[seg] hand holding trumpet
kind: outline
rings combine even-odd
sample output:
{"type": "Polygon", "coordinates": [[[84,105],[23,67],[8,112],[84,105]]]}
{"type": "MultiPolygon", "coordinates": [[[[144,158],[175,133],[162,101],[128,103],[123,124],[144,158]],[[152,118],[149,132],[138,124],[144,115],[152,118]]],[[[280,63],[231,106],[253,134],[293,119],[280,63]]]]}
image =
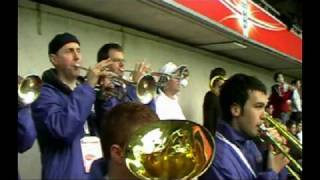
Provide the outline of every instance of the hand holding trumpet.
{"type": "Polygon", "coordinates": [[[287,144],[287,140],[279,134],[279,132],[274,128],[263,128],[263,133],[262,131],[261,136],[263,139],[267,139],[268,147],[268,154],[267,167],[271,169],[277,173],[279,173],[282,169],[288,165],[290,161],[289,160],[284,153],[288,153],[289,149],[286,144],[287,144]],[[281,152],[280,150],[281,147],[281,152]]]}
{"type": "MultiPolygon", "coordinates": [[[[109,86],[108,79],[107,81],[108,77],[112,76],[113,74],[112,72],[108,71],[108,66],[113,63],[112,62],[105,60],[103,60],[95,65],[95,66],[91,68],[92,67],[87,68],[83,67],[78,64],[75,65],[75,67],[85,70],[87,73],[86,78],[87,76],[87,81],[91,87],[95,87],[99,81],[101,82],[101,80],[102,78],[104,83],[99,83],[108,86],[109,86]]],[[[110,79],[109,81],[111,82],[110,79]]]]}
{"type": "Polygon", "coordinates": [[[135,68],[132,75],[132,81],[134,82],[138,82],[138,81],[142,76],[151,71],[150,66],[151,65],[147,65],[144,61],[141,63],[137,63],[135,66],[135,68]]]}

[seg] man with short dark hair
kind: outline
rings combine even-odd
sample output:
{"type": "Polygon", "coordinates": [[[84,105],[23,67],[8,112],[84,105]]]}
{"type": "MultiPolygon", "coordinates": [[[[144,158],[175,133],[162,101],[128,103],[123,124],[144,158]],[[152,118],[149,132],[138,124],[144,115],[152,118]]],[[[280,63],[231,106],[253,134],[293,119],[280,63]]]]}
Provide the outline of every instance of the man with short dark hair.
{"type": "MultiPolygon", "coordinates": [[[[215,158],[211,166],[205,174],[199,179],[202,180],[206,179],[210,180],[214,179],[219,180],[227,179],[242,180],[265,179],[273,180],[278,178],[278,173],[288,164],[288,160],[281,154],[273,155],[270,150],[266,169],[263,169],[263,158],[253,139],[260,136],[259,127],[263,122],[264,115],[265,111],[264,110],[268,100],[266,88],[262,82],[254,77],[243,74],[235,74],[223,84],[220,94],[220,101],[222,113],[222,121],[218,124],[215,136],[216,148],[215,158]]],[[[275,138],[280,141],[282,139],[276,131],[275,129],[268,129],[269,133],[275,138]]]]}
{"type": "Polygon", "coordinates": [[[91,112],[91,108],[95,100],[96,94],[94,88],[97,83],[99,78],[107,74],[102,70],[109,65],[106,61],[101,62],[89,69],[86,80],[80,77],[80,70],[77,65],[81,65],[82,61],[80,47],[80,43],[77,37],[69,33],[62,33],[55,36],[49,44],[49,49],[48,53],[50,61],[54,67],[45,71],[42,76],[44,83],[41,89],[40,96],[32,105],[32,113],[38,135],[38,140],[41,154],[42,174],[42,179],[74,179],[78,180],[87,178],[80,141],[84,135],[84,125],[91,112]]]}
{"type": "Polygon", "coordinates": [[[99,159],[94,162],[92,166],[90,175],[89,179],[95,180],[104,179],[139,179],[132,174],[131,174],[126,165],[124,157],[124,148],[133,132],[139,128],[142,127],[148,123],[154,122],[159,120],[159,119],[155,112],[151,110],[148,106],[138,103],[126,102],[128,103],[123,103],[116,106],[109,111],[102,120],[101,127],[101,142],[104,158],[99,159]]]}
{"type": "MultiPolygon", "coordinates": [[[[128,84],[126,84],[124,88],[121,84],[114,84],[108,79],[102,79],[102,86],[101,91],[97,95],[97,99],[95,103],[96,120],[96,124],[99,134],[101,133],[100,130],[101,120],[104,114],[108,112],[115,106],[122,103],[127,102],[140,102],[140,101],[137,95],[137,91],[135,86],[128,84]],[[115,92],[114,95],[104,95],[109,92],[115,92]]],[[[108,70],[112,72],[119,77],[123,77],[125,69],[125,65],[124,52],[123,48],[119,44],[113,43],[109,43],[103,45],[99,50],[97,54],[97,61],[99,62],[103,60],[110,63],[107,67],[108,70]]],[[[133,81],[136,82],[148,71],[148,66],[143,63],[139,63],[141,64],[137,64],[136,68],[133,74],[133,81]]],[[[148,104],[149,107],[155,111],[155,104],[153,98],[148,104]]]]}

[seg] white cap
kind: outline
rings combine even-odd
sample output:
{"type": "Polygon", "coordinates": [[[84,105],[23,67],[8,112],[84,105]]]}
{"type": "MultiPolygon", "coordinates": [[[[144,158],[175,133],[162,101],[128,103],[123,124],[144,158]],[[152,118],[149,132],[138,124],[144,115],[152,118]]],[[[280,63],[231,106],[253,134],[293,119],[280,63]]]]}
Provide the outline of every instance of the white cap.
{"type": "Polygon", "coordinates": [[[175,64],[171,62],[169,62],[163,66],[160,70],[161,73],[171,74],[175,72],[177,70],[178,66],[175,64]]]}

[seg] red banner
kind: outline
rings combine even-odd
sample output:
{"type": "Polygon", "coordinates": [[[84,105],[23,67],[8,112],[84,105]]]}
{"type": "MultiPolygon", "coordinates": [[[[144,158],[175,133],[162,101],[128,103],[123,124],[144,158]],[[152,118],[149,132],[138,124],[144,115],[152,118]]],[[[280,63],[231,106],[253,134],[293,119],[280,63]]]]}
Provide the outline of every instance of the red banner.
{"type": "Polygon", "coordinates": [[[185,7],[194,11],[199,14],[219,23],[228,28],[248,38],[277,50],[295,58],[300,62],[302,62],[302,38],[286,29],[286,25],[273,16],[268,12],[250,0],[173,0],[177,3],[185,7]]]}

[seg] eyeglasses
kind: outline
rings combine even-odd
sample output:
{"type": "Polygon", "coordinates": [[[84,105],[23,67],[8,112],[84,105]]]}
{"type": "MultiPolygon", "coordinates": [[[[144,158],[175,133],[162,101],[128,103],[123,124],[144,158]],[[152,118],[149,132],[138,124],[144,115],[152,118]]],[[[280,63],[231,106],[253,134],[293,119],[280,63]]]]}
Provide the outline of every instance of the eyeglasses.
{"type": "Polygon", "coordinates": [[[116,58],[112,58],[111,61],[114,62],[120,62],[125,63],[127,61],[124,59],[116,58]]]}

